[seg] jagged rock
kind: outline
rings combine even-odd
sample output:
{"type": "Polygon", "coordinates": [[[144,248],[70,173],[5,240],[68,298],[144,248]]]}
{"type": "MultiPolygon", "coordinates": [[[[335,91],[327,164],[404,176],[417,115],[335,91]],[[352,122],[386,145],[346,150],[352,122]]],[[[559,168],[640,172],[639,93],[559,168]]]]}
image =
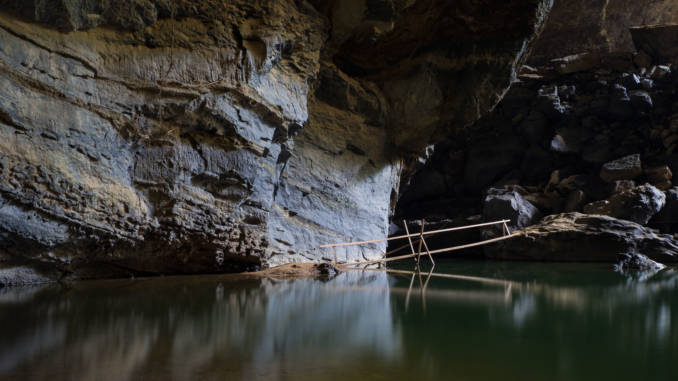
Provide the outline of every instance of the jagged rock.
{"type": "Polygon", "coordinates": [[[604,164],[601,169],[600,176],[605,182],[612,182],[616,180],[629,180],[634,179],[642,174],[642,166],[639,154],[632,154],[604,164]]]}
{"type": "Polygon", "coordinates": [[[565,213],[546,217],[539,223],[524,229],[521,235],[488,247],[486,253],[490,258],[552,261],[609,262],[617,262],[618,255],[631,252],[642,254],[655,261],[663,263],[674,263],[678,261],[678,242],[669,235],[658,234],[647,228],[633,222],[600,215],[587,215],[579,213],[565,213]]]}
{"type": "Polygon", "coordinates": [[[541,219],[541,214],[539,210],[516,191],[511,189],[504,189],[490,188],[484,200],[483,209],[483,220],[491,222],[506,219],[510,220],[509,226],[512,230],[522,228],[530,225],[541,219]]]}
{"type": "Polygon", "coordinates": [[[646,184],[641,186],[615,194],[608,199],[594,202],[584,206],[583,211],[588,214],[600,214],[635,222],[642,225],[647,224],[649,220],[663,208],[666,202],[666,195],[653,186],[646,184]]]}
{"type": "Polygon", "coordinates": [[[664,269],[666,266],[650,259],[646,256],[641,254],[633,253],[623,253],[618,256],[618,262],[614,266],[615,270],[622,272],[632,270],[649,271],[653,271],[655,272],[664,269]]]}

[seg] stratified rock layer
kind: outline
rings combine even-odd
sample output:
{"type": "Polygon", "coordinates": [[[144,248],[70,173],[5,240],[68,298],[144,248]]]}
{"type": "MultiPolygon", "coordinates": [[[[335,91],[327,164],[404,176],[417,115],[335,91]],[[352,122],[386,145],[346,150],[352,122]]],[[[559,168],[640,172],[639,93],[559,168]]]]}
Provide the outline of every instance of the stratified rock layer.
{"type": "MultiPolygon", "coordinates": [[[[546,0],[518,1],[352,1],[308,3],[304,1],[182,1],[136,0],[129,2],[89,1],[1,0],[0,49],[0,264],[11,269],[38,269],[51,279],[63,276],[80,278],[142,274],[215,272],[249,269],[295,261],[321,260],[331,255],[316,248],[322,243],[386,236],[403,162],[435,141],[437,132],[470,124],[495,105],[509,86],[551,4],[546,0]]],[[[339,250],[340,261],[379,257],[384,246],[339,250]]]]}

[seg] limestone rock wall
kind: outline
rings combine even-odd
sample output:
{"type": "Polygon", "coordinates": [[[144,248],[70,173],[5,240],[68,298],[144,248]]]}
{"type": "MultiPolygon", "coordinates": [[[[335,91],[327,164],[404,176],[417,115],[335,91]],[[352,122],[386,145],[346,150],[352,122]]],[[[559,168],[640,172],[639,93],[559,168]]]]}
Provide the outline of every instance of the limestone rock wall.
{"type": "MultiPolygon", "coordinates": [[[[294,261],[323,260],[331,255],[316,248],[322,243],[386,236],[403,165],[435,141],[439,131],[469,124],[495,105],[512,81],[551,5],[550,1],[376,1],[358,0],[330,2],[283,1],[77,0],[67,2],[0,0],[0,209],[0,260],[5,278],[11,278],[13,268],[22,279],[86,278],[151,274],[218,272],[251,269],[294,261]]],[[[338,251],[340,261],[382,256],[383,246],[338,251]]]]}
{"type": "Polygon", "coordinates": [[[536,65],[543,64],[552,59],[582,52],[600,52],[607,53],[616,51],[629,52],[635,51],[629,28],[633,26],[657,24],[678,23],[678,3],[672,0],[656,0],[650,1],[628,0],[556,0],[546,26],[542,34],[536,42],[529,62],[536,65]]]}

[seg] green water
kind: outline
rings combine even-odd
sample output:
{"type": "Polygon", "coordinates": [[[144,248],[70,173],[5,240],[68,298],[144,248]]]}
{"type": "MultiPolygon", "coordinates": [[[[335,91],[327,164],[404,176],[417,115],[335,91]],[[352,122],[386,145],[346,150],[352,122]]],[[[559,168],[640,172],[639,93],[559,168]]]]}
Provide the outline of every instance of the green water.
{"type": "Polygon", "coordinates": [[[332,280],[237,280],[221,276],[85,282],[66,288],[56,286],[0,290],[0,380],[460,380],[678,380],[678,272],[670,270],[654,274],[624,275],[612,272],[609,265],[504,263],[490,262],[449,262],[436,265],[435,272],[511,280],[509,284],[431,277],[423,295],[421,287],[428,279],[372,271],[344,273],[332,280]]]}

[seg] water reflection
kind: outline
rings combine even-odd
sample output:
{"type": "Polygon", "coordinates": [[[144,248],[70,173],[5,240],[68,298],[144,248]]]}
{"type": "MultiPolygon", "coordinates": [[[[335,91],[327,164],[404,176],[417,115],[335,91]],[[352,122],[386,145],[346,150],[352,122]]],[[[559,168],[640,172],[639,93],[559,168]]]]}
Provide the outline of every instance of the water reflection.
{"type": "Polygon", "coordinates": [[[160,380],[217,379],[221,380],[450,379],[482,380],[507,377],[525,380],[620,379],[676,379],[678,346],[678,272],[669,269],[645,277],[627,276],[597,265],[539,265],[453,262],[436,266],[435,274],[405,272],[350,271],[330,280],[235,280],[223,277],[181,278],[80,283],[68,290],[58,287],[0,289],[0,379],[45,380],[160,380]],[[447,277],[452,270],[461,276],[447,277]],[[483,281],[484,277],[503,281],[483,281]]]}

